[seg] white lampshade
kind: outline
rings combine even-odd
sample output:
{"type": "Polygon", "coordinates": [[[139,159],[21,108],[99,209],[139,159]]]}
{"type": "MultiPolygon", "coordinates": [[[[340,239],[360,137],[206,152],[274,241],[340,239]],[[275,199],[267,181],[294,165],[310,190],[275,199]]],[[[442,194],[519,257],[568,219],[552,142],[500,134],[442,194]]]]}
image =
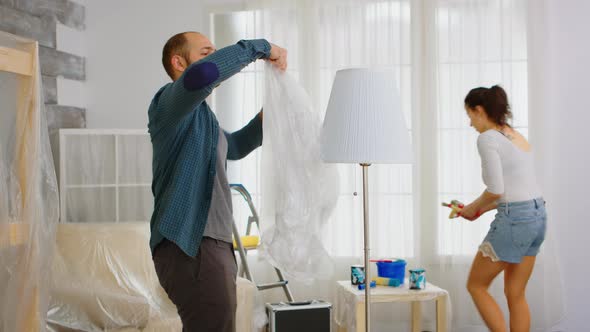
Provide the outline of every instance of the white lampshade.
{"type": "Polygon", "coordinates": [[[323,161],[335,163],[412,163],[412,153],[409,133],[401,109],[401,104],[395,81],[395,71],[386,69],[344,69],[337,72],[334,81],[323,125],[321,136],[321,153],[323,161]]]}

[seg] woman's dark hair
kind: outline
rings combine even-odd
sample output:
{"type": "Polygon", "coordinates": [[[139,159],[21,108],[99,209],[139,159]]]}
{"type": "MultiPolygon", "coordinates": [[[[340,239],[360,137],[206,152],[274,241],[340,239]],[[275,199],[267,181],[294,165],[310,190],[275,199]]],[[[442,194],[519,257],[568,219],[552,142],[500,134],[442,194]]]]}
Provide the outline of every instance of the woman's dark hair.
{"type": "Polygon", "coordinates": [[[481,106],[490,119],[495,123],[502,126],[509,125],[507,120],[512,119],[512,114],[506,93],[503,88],[497,85],[495,85],[490,88],[480,87],[472,89],[465,98],[465,104],[468,108],[473,109],[477,106],[481,106]]]}

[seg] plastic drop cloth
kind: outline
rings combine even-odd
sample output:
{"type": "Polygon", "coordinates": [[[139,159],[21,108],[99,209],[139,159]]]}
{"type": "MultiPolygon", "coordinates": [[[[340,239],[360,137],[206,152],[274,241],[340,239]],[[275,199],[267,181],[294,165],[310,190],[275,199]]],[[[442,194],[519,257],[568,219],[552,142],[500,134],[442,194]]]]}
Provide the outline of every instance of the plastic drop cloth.
{"type": "Polygon", "coordinates": [[[58,190],[46,123],[40,86],[41,78],[39,67],[38,46],[36,42],[0,32],[0,331],[45,331],[45,319],[47,310],[49,289],[46,279],[49,273],[56,226],[58,219],[58,190]]]}
{"type": "Polygon", "coordinates": [[[57,232],[54,262],[52,266],[51,294],[48,318],[48,325],[51,331],[68,331],[69,329],[87,331],[104,331],[124,328],[145,329],[151,321],[166,326],[163,322],[168,320],[179,329],[179,322],[173,322],[177,317],[175,309],[159,286],[148,246],[149,236],[149,226],[145,223],[64,223],[59,225],[57,232]]]}
{"type": "Polygon", "coordinates": [[[290,278],[309,283],[315,279],[328,279],[332,276],[333,264],[321,241],[322,227],[328,220],[336,204],[339,190],[339,175],[335,165],[323,163],[320,157],[320,145],[321,115],[319,110],[313,108],[309,97],[304,90],[289,74],[281,72],[267,64],[265,74],[265,93],[263,131],[264,139],[262,150],[262,174],[261,241],[262,255],[280,269],[290,278]]]}
{"type": "MultiPolygon", "coordinates": [[[[54,259],[52,270],[49,311],[47,319],[49,331],[132,331],[155,332],[179,331],[183,328],[176,308],[160,285],[155,270],[148,244],[150,234],[149,223],[141,222],[129,222],[123,223],[101,222],[99,223],[62,223],[58,224],[54,259]]],[[[254,330],[253,314],[256,288],[254,284],[244,278],[237,278],[237,304],[236,323],[238,332],[248,332],[254,330]]]]}

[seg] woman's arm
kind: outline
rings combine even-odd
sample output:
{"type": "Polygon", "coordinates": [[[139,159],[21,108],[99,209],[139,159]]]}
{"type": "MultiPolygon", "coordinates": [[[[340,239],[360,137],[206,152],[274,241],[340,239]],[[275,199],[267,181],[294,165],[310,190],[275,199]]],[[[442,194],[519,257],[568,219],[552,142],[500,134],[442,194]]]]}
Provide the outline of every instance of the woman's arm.
{"type": "Polygon", "coordinates": [[[463,208],[459,215],[464,218],[473,221],[488,211],[497,208],[497,201],[502,195],[492,193],[485,190],[477,199],[463,208]]]}
{"type": "Polygon", "coordinates": [[[497,208],[497,200],[501,197],[504,190],[503,171],[500,156],[498,152],[497,143],[494,138],[482,133],[478,138],[477,145],[481,160],[483,180],[487,188],[478,198],[468,205],[461,211],[460,215],[466,219],[470,220],[474,220],[489,210],[497,208]]]}

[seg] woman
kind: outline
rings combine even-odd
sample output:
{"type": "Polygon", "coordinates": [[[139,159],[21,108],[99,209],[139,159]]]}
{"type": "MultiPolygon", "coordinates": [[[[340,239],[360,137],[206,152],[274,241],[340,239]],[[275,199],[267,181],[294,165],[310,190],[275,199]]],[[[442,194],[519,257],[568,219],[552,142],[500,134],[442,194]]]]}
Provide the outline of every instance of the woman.
{"type": "Polygon", "coordinates": [[[500,272],[504,271],[504,288],[510,312],[510,331],[530,331],[530,312],[525,296],[525,288],[533,270],[536,256],[544,239],[546,228],[546,217],[545,204],[535,179],[531,147],[525,138],[507,123],[512,116],[505,91],[499,85],[488,88],[476,88],[470,91],[465,99],[465,108],[474,128],[480,133],[477,144],[482,163],[483,180],[487,188],[476,200],[466,206],[460,213],[463,218],[473,221],[489,210],[497,209],[497,213],[488,233],[483,241],[473,262],[468,280],[467,287],[480,314],[491,332],[506,331],[506,322],[498,305],[487,290],[491,283],[500,272]]]}

